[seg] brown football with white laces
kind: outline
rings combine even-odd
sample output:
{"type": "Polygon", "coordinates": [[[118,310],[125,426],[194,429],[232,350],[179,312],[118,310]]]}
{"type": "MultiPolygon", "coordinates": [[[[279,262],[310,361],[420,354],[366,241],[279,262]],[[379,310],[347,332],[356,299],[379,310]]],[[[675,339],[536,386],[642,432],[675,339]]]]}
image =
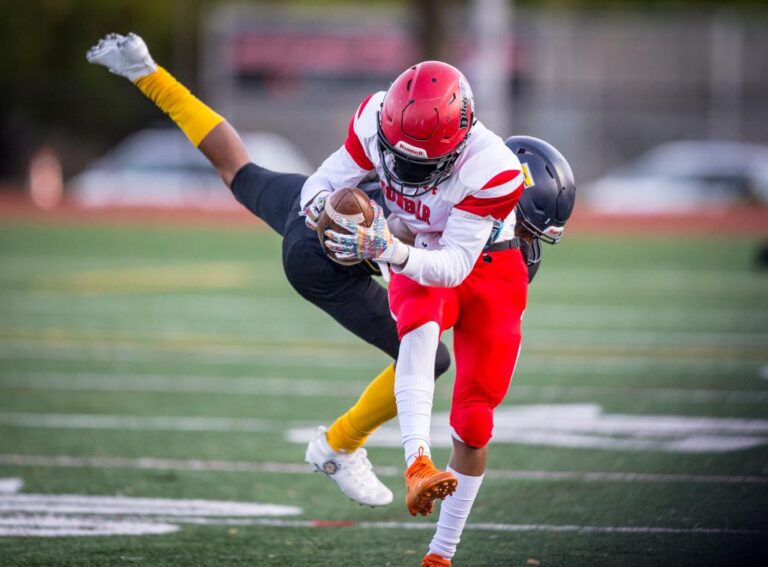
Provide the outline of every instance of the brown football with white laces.
{"type": "Polygon", "coordinates": [[[325,247],[325,231],[329,229],[338,232],[344,233],[348,231],[333,221],[332,216],[338,215],[355,224],[370,227],[374,218],[374,211],[371,205],[369,196],[363,191],[357,188],[343,188],[334,192],[327,198],[324,210],[320,213],[317,223],[317,234],[321,245],[330,259],[342,265],[349,266],[359,263],[360,259],[342,260],[337,259],[334,252],[325,247]]]}

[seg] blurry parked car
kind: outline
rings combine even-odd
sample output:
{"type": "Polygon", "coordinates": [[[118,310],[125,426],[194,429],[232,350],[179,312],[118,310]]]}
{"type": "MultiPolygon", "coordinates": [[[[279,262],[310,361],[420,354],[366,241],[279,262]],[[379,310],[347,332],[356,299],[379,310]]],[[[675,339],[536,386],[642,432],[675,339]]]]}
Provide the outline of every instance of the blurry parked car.
{"type": "MultiPolygon", "coordinates": [[[[131,135],[71,180],[68,185],[78,204],[92,207],[129,206],[193,207],[207,209],[223,209],[239,207],[213,168],[202,154],[194,148],[178,129],[146,129],[131,135]]],[[[241,136],[252,159],[265,167],[278,171],[309,174],[315,169],[294,145],[281,136],[269,133],[246,133],[241,136]]]]}
{"type": "Polygon", "coordinates": [[[658,146],[617,170],[582,187],[583,202],[593,209],[602,212],[627,214],[644,213],[682,212],[705,208],[725,207],[748,204],[768,205],[768,146],[735,142],[715,141],[677,141],[658,146]]]}

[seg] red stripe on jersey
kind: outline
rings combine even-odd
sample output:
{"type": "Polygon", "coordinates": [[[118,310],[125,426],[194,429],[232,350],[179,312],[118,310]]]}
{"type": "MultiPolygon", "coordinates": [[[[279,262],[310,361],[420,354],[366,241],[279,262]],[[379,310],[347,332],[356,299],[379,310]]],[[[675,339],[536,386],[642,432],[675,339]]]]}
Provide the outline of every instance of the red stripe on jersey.
{"type": "Polygon", "coordinates": [[[522,193],[523,183],[513,192],[499,197],[487,198],[480,198],[473,196],[467,197],[455,206],[455,208],[483,217],[490,216],[499,220],[504,220],[512,211],[516,205],[522,193]]]}
{"type": "Polygon", "coordinates": [[[349,124],[348,135],[345,141],[344,146],[357,165],[362,169],[369,171],[374,169],[374,165],[367,156],[359,139],[354,130],[355,115],[354,114],[349,124]]]}
{"type": "Polygon", "coordinates": [[[367,105],[369,101],[375,93],[373,93],[366,98],[364,100],[360,105],[357,114],[357,118],[360,118],[361,115],[367,105]]]}
{"type": "Polygon", "coordinates": [[[520,170],[507,170],[500,173],[495,176],[484,185],[480,190],[487,189],[496,187],[513,180],[516,176],[520,174],[520,170]]]}

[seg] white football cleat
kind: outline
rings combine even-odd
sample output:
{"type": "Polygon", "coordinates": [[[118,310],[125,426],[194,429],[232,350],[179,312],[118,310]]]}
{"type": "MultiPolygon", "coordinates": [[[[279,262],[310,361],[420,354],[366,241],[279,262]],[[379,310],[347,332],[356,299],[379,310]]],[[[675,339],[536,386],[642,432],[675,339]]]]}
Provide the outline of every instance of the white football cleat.
{"type": "Polygon", "coordinates": [[[393,494],[377,477],[369,460],[365,449],[359,449],[350,453],[338,452],[333,450],[328,443],[325,427],[317,427],[315,438],[308,444],[304,460],[311,465],[316,472],[322,472],[335,483],[346,496],[358,504],[374,507],[386,506],[392,502],[393,494]]]}
{"type": "Polygon", "coordinates": [[[142,77],[156,72],[157,66],[151,56],[143,39],[134,33],[130,33],[126,36],[114,33],[107,35],[87,51],[86,56],[89,63],[105,66],[113,73],[127,78],[133,82],[142,77]]]}

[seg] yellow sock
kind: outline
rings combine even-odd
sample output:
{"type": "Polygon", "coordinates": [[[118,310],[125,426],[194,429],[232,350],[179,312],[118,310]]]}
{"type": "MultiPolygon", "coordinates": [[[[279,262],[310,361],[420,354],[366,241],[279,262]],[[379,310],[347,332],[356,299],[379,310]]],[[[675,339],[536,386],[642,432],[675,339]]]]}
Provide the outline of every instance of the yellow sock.
{"type": "Polygon", "coordinates": [[[336,420],[327,432],[328,444],[336,451],[354,451],[363,445],[370,434],[382,424],[397,416],[397,409],[394,392],[395,367],[393,363],[378,375],[367,387],[355,404],[343,415],[336,420]]]}
{"type": "Polygon", "coordinates": [[[158,66],[157,70],[152,74],[139,78],[135,83],[137,87],[174,121],[195,146],[198,147],[200,143],[214,127],[223,122],[224,118],[211,109],[190,93],[191,92],[162,67],[158,66]]]}

